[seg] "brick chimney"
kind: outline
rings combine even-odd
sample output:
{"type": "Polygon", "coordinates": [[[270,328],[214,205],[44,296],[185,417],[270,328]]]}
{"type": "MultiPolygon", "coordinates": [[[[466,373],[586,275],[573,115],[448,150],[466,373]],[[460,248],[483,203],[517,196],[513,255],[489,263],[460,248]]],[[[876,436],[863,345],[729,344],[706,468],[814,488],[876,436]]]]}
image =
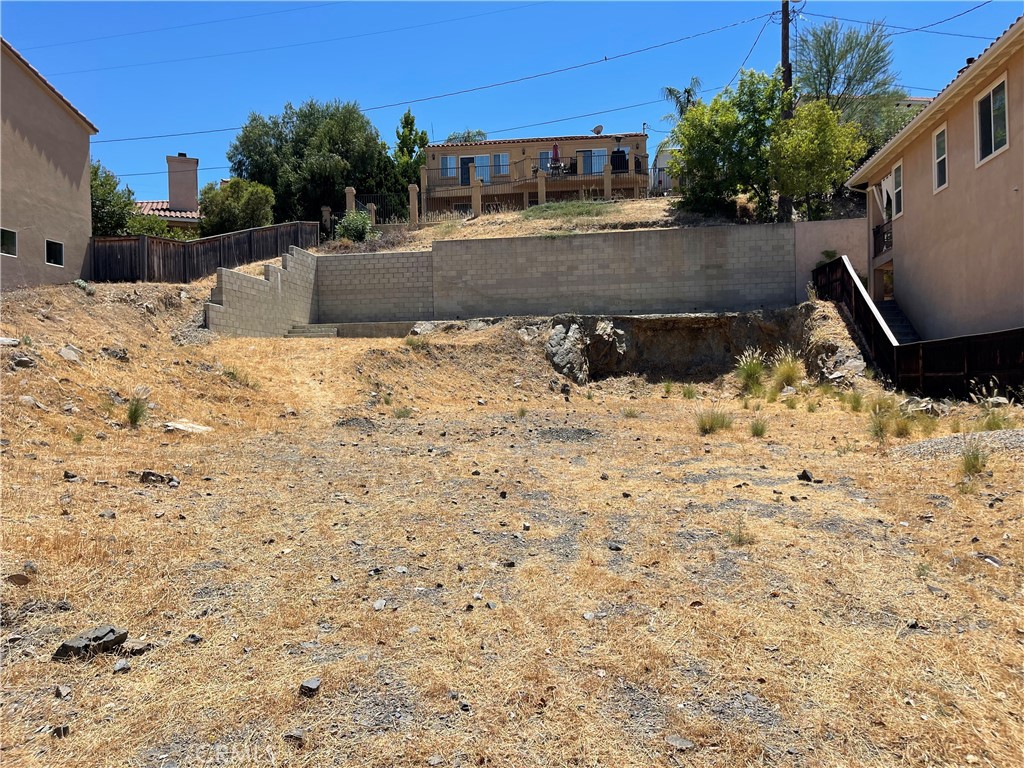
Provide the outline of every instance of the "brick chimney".
{"type": "Polygon", "coordinates": [[[166,156],[168,171],[168,194],[169,206],[170,210],[187,211],[198,211],[198,158],[188,158],[185,153],[178,153],[178,156],[166,156]]]}

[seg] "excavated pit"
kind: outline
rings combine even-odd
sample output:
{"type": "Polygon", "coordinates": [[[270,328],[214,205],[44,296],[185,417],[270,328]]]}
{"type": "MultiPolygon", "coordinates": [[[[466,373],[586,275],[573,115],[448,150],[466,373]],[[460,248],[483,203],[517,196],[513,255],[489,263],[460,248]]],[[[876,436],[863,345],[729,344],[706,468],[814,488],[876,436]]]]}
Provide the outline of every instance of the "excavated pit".
{"type": "Polygon", "coordinates": [[[785,345],[802,354],[811,370],[821,350],[811,350],[809,321],[814,313],[814,306],[808,303],[779,310],[714,314],[622,316],[559,315],[551,319],[551,331],[545,349],[548,359],[556,370],[579,384],[604,378],[632,374],[641,375],[652,381],[667,379],[711,380],[734,369],[737,356],[750,346],[769,352],[785,345]]]}

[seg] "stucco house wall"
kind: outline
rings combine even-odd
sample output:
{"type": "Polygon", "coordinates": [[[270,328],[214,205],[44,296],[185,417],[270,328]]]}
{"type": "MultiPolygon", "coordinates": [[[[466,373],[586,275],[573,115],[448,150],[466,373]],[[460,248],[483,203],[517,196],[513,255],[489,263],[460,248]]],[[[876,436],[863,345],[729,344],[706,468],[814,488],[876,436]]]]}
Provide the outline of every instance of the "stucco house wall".
{"type": "Polygon", "coordinates": [[[98,131],[3,40],[0,73],[0,142],[0,228],[17,232],[17,256],[0,255],[0,289],[68,282],[81,276],[88,251],[91,231],[90,172],[89,138],[98,131]],[[63,243],[64,267],[46,264],[46,240],[63,243]]]}

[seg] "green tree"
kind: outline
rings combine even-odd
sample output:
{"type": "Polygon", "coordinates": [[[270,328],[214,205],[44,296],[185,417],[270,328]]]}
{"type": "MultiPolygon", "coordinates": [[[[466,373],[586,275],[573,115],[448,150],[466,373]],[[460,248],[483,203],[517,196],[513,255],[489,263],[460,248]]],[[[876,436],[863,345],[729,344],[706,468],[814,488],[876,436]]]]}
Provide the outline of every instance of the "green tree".
{"type": "Polygon", "coordinates": [[[130,188],[119,189],[120,182],[117,176],[98,162],[92,162],[90,170],[91,212],[92,224],[92,235],[97,236],[109,236],[127,234],[129,222],[135,214],[136,208],[134,194],[130,188]]]}
{"type": "Polygon", "coordinates": [[[449,134],[446,140],[447,143],[467,143],[487,141],[487,133],[480,129],[471,129],[467,128],[461,131],[456,131],[449,134]]]}
{"type": "Polygon", "coordinates": [[[726,88],[707,105],[699,100],[689,107],[670,136],[678,148],[669,164],[670,173],[683,179],[685,207],[703,213],[721,213],[729,210],[731,200],[739,192],[747,193],[756,204],[757,219],[770,222],[774,216],[774,185],[771,172],[769,150],[772,132],[780,117],[785,97],[780,78],[751,70],[742,71],[736,91],[726,88]]]}
{"type": "Polygon", "coordinates": [[[298,219],[319,220],[321,206],[327,205],[336,210],[344,209],[344,188],[352,185],[359,193],[389,195],[400,201],[404,190],[396,166],[378,132],[354,102],[329,101],[324,104],[311,99],[296,109],[287,102],[281,115],[262,116],[254,113],[230,146],[227,156],[234,176],[270,187],[274,194],[273,217],[278,222],[298,219]]]}
{"type": "Polygon", "coordinates": [[[398,175],[406,186],[419,183],[420,171],[426,160],[424,149],[429,142],[427,132],[416,128],[415,119],[409,108],[403,115],[396,133],[397,142],[395,147],[394,156],[398,175]]]}
{"type": "Polygon", "coordinates": [[[778,183],[779,192],[804,203],[807,219],[814,220],[820,213],[815,204],[821,201],[827,202],[834,192],[851,174],[857,161],[866,152],[867,142],[861,137],[856,123],[841,122],[839,113],[824,100],[806,102],[797,108],[792,119],[779,122],[775,127],[770,146],[771,170],[778,183]]]}
{"type": "Polygon", "coordinates": [[[234,178],[221,187],[211,182],[201,189],[199,201],[203,217],[200,222],[200,234],[207,236],[270,225],[273,221],[274,192],[268,187],[262,184],[238,178],[234,178]]]}

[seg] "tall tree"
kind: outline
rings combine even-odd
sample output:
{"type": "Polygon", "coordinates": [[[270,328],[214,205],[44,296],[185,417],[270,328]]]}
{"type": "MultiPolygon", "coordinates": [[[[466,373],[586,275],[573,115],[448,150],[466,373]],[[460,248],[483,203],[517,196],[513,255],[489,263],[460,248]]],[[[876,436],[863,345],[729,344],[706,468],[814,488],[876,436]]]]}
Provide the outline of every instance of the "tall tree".
{"type": "Polygon", "coordinates": [[[116,175],[98,162],[91,162],[90,177],[92,231],[93,236],[110,236],[127,234],[130,221],[136,212],[134,193],[129,187],[119,188],[120,182],[116,175]]]}
{"type": "Polygon", "coordinates": [[[446,140],[449,143],[467,143],[478,142],[487,140],[487,133],[480,129],[467,129],[460,131],[456,131],[449,134],[446,140]]]}
{"type": "Polygon", "coordinates": [[[200,208],[203,214],[200,224],[200,231],[203,236],[207,236],[271,225],[273,220],[274,193],[268,186],[239,178],[233,178],[221,187],[212,182],[203,187],[200,193],[200,208]]]}
{"type": "Polygon", "coordinates": [[[772,137],[770,155],[772,172],[778,183],[779,191],[804,204],[807,220],[813,220],[819,217],[822,202],[827,203],[839,185],[849,177],[857,161],[866,151],[867,143],[860,135],[856,123],[840,122],[838,111],[830,107],[824,100],[802,103],[795,111],[793,118],[777,124],[772,137]]]}
{"type": "Polygon", "coordinates": [[[420,169],[426,161],[426,156],[423,150],[429,142],[427,132],[416,128],[415,120],[410,108],[403,115],[396,131],[397,142],[395,147],[394,156],[399,176],[406,185],[419,183],[420,169]]]}
{"type": "Polygon", "coordinates": [[[905,97],[905,92],[898,85],[898,75],[893,69],[891,39],[879,21],[864,29],[844,28],[835,20],[801,30],[797,38],[795,65],[795,88],[802,98],[822,100],[839,112],[843,120],[865,124],[873,121],[881,108],[905,97]]]}
{"type": "MultiPolygon", "coordinates": [[[[673,86],[666,86],[661,89],[661,96],[672,104],[674,111],[663,116],[662,121],[670,121],[674,124],[679,122],[690,108],[698,102],[701,85],[701,81],[698,77],[694,76],[687,87],[680,89],[673,86]]],[[[659,153],[671,144],[671,132],[658,145],[655,153],[659,153]]]]}
{"type": "Polygon", "coordinates": [[[327,205],[338,211],[344,207],[344,188],[350,185],[362,194],[384,194],[401,199],[402,183],[395,164],[377,130],[354,102],[329,101],[324,104],[311,99],[296,109],[289,103],[285,104],[282,114],[265,117],[254,113],[230,146],[227,156],[234,176],[269,186],[274,194],[274,220],[278,222],[297,219],[319,220],[321,206],[327,205]]]}

